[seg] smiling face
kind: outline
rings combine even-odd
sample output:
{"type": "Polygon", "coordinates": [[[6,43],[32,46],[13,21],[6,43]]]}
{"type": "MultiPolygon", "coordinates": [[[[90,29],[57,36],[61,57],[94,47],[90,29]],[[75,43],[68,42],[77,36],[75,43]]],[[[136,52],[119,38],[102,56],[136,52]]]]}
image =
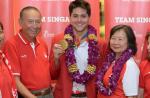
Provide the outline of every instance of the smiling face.
{"type": "Polygon", "coordinates": [[[29,10],[25,10],[23,13],[23,15],[21,19],[20,20],[20,25],[22,28],[22,32],[25,37],[30,41],[31,39],[31,41],[34,40],[40,31],[41,29],[41,14],[37,11],[33,9],[27,9],[29,10]]]}
{"type": "Polygon", "coordinates": [[[125,34],[124,30],[120,30],[116,31],[111,37],[110,40],[110,47],[116,54],[116,56],[120,56],[124,50],[125,51],[128,47],[128,41],[126,33],[125,34]]]}
{"type": "Polygon", "coordinates": [[[80,7],[78,7],[74,9],[73,10],[70,17],[70,22],[73,27],[74,32],[79,33],[83,33],[87,32],[87,28],[89,23],[89,19],[90,17],[88,15],[86,10],[80,7]]]}

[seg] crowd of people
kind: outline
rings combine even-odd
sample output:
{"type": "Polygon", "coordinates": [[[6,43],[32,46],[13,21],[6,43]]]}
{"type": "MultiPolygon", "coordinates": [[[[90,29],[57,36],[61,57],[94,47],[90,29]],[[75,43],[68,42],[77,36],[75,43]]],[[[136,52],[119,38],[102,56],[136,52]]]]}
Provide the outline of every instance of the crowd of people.
{"type": "Polygon", "coordinates": [[[32,6],[28,6],[23,8],[20,12],[19,23],[21,28],[16,35],[10,39],[6,41],[5,40],[3,29],[4,29],[3,25],[0,21],[0,98],[150,98],[150,88],[149,84],[150,78],[150,32],[147,33],[144,44],[142,60],[138,66],[135,60],[135,56],[137,51],[136,37],[131,26],[123,24],[119,24],[112,27],[108,41],[108,42],[103,43],[98,40],[98,35],[96,30],[90,23],[91,10],[90,5],[87,1],[81,0],[75,0],[70,2],[69,9],[70,22],[67,27],[66,27],[62,36],[57,36],[52,39],[52,45],[50,53],[46,43],[38,36],[41,30],[41,20],[42,16],[40,11],[36,7],[32,6]],[[56,85],[52,87],[52,80],[55,80],[56,85]]]}

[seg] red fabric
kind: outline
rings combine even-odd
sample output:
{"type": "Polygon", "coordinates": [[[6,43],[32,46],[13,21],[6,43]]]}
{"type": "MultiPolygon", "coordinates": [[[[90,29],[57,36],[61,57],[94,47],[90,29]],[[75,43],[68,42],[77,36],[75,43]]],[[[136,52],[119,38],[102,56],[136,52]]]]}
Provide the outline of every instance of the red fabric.
{"type": "Polygon", "coordinates": [[[104,40],[99,40],[98,43],[99,41],[98,46],[100,50],[100,57],[98,69],[99,70],[102,66],[101,67],[102,64],[105,60],[106,56],[108,52],[108,48],[107,50],[108,46],[108,43],[104,40]]]}
{"type": "MultiPolygon", "coordinates": [[[[118,84],[115,91],[114,92],[111,96],[104,96],[103,94],[99,93],[98,94],[98,98],[127,98],[124,93],[122,85],[122,80],[126,69],[126,65],[125,64],[121,72],[120,77],[118,81],[118,84]]],[[[105,85],[108,85],[109,77],[112,73],[112,66],[110,66],[110,67],[107,72],[106,72],[103,80],[105,85]]]]}
{"type": "Polygon", "coordinates": [[[54,44],[59,42],[59,41],[63,39],[63,33],[61,33],[57,35],[52,39],[52,45],[50,46],[52,46],[50,50],[50,57],[49,55],[50,59],[50,65],[52,65],[51,68],[51,73],[52,79],[56,80],[60,73],[59,74],[60,67],[55,67],[54,64],[55,66],[54,60],[53,47],[54,44]]]}
{"type": "Polygon", "coordinates": [[[142,56],[142,60],[146,59],[148,53],[147,50],[147,46],[148,42],[147,44],[147,39],[145,38],[143,49],[142,56]]]}
{"type": "Polygon", "coordinates": [[[35,46],[35,55],[32,48],[29,42],[28,42],[20,33],[18,34],[14,37],[6,42],[4,49],[6,56],[10,62],[10,65],[12,65],[12,69],[14,74],[17,75],[21,74],[20,75],[20,77],[22,82],[28,89],[32,90],[36,90],[46,88],[50,86],[51,81],[50,70],[50,66],[48,56],[48,50],[46,44],[39,38],[38,37],[35,46]],[[19,36],[19,34],[22,38],[22,40],[19,36]]]}
{"type": "Polygon", "coordinates": [[[1,54],[0,52],[0,59],[1,57],[0,62],[0,94],[1,92],[0,97],[2,96],[2,98],[17,98],[17,92],[15,82],[13,78],[12,74],[10,70],[6,64],[4,60],[4,57],[1,56],[5,54],[1,54]]]}
{"type": "Polygon", "coordinates": [[[149,98],[150,96],[150,62],[146,60],[145,60],[143,61],[142,61],[139,67],[140,69],[140,87],[144,89],[144,98],[149,98]]]}

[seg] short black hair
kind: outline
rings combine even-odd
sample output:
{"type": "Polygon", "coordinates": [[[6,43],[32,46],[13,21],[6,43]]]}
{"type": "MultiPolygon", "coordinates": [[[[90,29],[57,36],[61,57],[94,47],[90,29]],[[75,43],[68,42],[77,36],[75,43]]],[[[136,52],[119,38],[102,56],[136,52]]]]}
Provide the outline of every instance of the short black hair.
{"type": "Polygon", "coordinates": [[[136,38],[133,30],[130,26],[121,24],[119,25],[117,25],[112,28],[110,32],[109,43],[109,49],[110,47],[110,40],[112,36],[113,35],[117,32],[115,31],[123,30],[125,33],[127,37],[128,43],[128,48],[132,49],[133,53],[133,55],[135,55],[137,51],[137,49],[136,38]]]}
{"type": "Polygon", "coordinates": [[[41,14],[38,8],[37,8],[33,6],[26,6],[28,7],[24,7],[20,12],[20,19],[22,19],[25,11],[28,10],[34,10],[40,13],[41,14]]]}
{"type": "Polygon", "coordinates": [[[80,7],[86,10],[89,17],[90,15],[91,17],[91,9],[90,5],[87,1],[83,0],[74,0],[76,1],[72,1],[69,6],[69,11],[70,17],[73,11],[73,9],[78,8],[76,7],[80,7]]]}

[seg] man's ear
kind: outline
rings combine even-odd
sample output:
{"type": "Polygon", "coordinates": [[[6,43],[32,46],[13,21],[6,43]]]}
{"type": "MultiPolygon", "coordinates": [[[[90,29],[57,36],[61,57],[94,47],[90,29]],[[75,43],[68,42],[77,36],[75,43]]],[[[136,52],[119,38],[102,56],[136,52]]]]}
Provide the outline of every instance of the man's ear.
{"type": "Polygon", "coordinates": [[[18,20],[19,21],[19,25],[22,25],[23,21],[20,17],[18,20]]]}

